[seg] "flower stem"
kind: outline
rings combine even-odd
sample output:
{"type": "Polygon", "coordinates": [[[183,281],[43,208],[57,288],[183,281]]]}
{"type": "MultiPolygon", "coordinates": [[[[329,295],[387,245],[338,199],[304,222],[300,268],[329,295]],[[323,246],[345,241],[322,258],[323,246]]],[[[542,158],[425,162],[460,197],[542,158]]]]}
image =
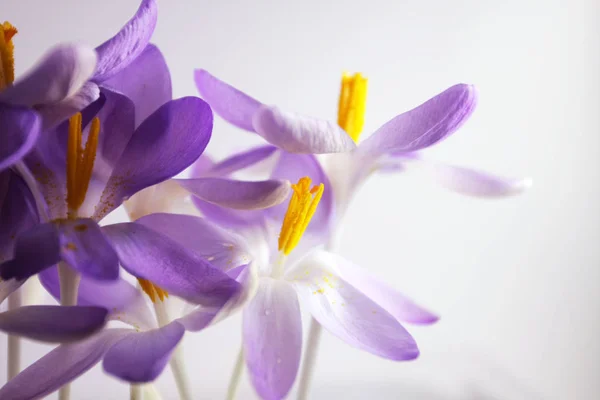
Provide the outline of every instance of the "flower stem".
{"type": "MultiPolygon", "coordinates": [[[[9,381],[13,378],[20,372],[21,356],[21,341],[19,336],[13,335],[9,335],[7,345],[7,377],[9,381]]],[[[21,289],[16,289],[8,298],[8,311],[20,308],[22,301],[21,289]]]]}
{"type": "MultiPolygon", "coordinates": [[[[191,400],[191,398],[189,387],[189,383],[186,372],[183,357],[182,344],[179,344],[176,348],[171,356],[169,364],[175,380],[179,395],[181,400],[191,400]]],[[[158,301],[154,303],[154,307],[158,323],[160,327],[167,325],[170,321],[165,305],[163,301],[158,301]]]]}
{"type": "Polygon", "coordinates": [[[244,364],[244,360],[243,347],[241,347],[239,351],[228,387],[226,400],[234,400],[236,397],[243,370],[244,364]]]}
{"type": "Polygon", "coordinates": [[[48,213],[46,209],[46,203],[42,194],[39,189],[36,181],[33,175],[27,166],[21,161],[16,164],[15,168],[19,173],[31,191],[35,201],[38,214],[41,222],[49,222],[49,217],[48,213]]]}
{"type": "Polygon", "coordinates": [[[143,398],[143,394],[141,385],[137,384],[131,384],[130,387],[130,400],[142,400],[143,398]]]}
{"type": "MultiPolygon", "coordinates": [[[[64,306],[73,306],[77,304],[78,290],[80,278],[79,274],[64,262],[59,262],[58,267],[60,286],[60,303],[64,306]]],[[[70,400],[70,382],[59,389],[59,400],[70,400]]]]}
{"type": "MultiPolygon", "coordinates": [[[[322,328],[318,321],[311,317],[311,321],[307,341],[306,350],[304,355],[301,373],[299,383],[299,388],[297,398],[299,400],[306,400],[308,397],[313,376],[322,330],[322,328]]],[[[340,240],[340,228],[342,215],[340,215],[336,225],[334,227],[328,242],[326,246],[325,245],[326,250],[333,252],[338,248],[340,240]]]]}

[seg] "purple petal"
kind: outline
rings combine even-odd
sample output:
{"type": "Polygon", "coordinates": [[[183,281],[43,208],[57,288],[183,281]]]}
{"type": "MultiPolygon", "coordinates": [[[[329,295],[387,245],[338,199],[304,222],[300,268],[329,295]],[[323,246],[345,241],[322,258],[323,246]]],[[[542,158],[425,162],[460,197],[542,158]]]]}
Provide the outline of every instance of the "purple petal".
{"type": "Polygon", "coordinates": [[[432,324],[439,320],[438,316],[414,303],[414,302],[384,282],[378,279],[366,270],[355,265],[346,259],[333,253],[323,251],[313,255],[321,261],[327,263],[329,267],[340,279],[349,284],[367,296],[399,321],[414,324],[432,324]]]}
{"type": "MultiPolygon", "coordinates": [[[[308,176],[312,181],[313,186],[323,183],[325,188],[321,200],[313,217],[307,229],[309,232],[328,233],[334,212],[334,200],[332,187],[328,178],[316,157],[312,155],[296,154],[280,151],[280,155],[271,175],[271,179],[286,179],[292,182],[297,182],[301,177],[308,176]]],[[[287,209],[287,202],[267,210],[268,215],[272,218],[278,221],[282,221],[287,209]]]]}
{"type": "Polygon", "coordinates": [[[432,167],[433,178],[440,184],[446,188],[453,191],[464,195],[489,198],[498,197],[503,197],[520,194],[531,186],[531,179],[511,179],[495,176],[484,172],[462,167],[441,164],[437,164],[432,167]]]}
{"type": "Polygon", "coordinates": [[[113,209],[120,205],[124,199],[144,188],[161,182],[177,174],[193,163],[203,152],[210,138],[212,127],[212,113],[209,106],[199,98],[188,97],[171,101],[162,106],[142,123],[132,136],[115,167],[102,196],[101,202],[93,218],[100,219],[113,209]]]}
{"type": "Polygon", "coordinates": [[[104,357],[103,366],[107,373],[129,382],[136,383],[143,383],[150,382],[156,379],[164,369],[174,349],[183,337],[185,330],[183,326],[175,321],[161,328],[145,332],[140,332],[126,336],[110,348],[104,357]]]}
{"type": "MultiPolygon", "coordinates": [[[[90,279],[85,277],[81,277],[78,292],[78,299],[77,304],[81,306],[98,306],[110,310],[109,319],[116,320],[129,324],[134,327],[144,329],[153,329],[156,325],[156,321],[153,315],[147,306],[147,299],[141,291],[126,281],[120,278],[114,281],[107,282],[90,279]]],[[[58,301],[60,298],[60,286],[57,268],[53,267],[42,271],[39,275],[40,281],[46,290],[58,301]]]]}
{"type": "Polygon", "coordinates": [[[61,258],[70,266],[85,276],[98,280],[116,280],[119,276],[119,261],[117,255],[97,224],[92,219],[63,220],[57,224],[60,234],[61,258]]]}
{"type": "Polygon", "coordinates": [[[194,78],[198,89],[202,97],[208,102],[215,113],[230,123],[242,129],[249,131],[254,132],[252,121],[254,115],[260,107],[261,103],[249,96],[215,77],[206,71],[201,69],[194,70],[194,78]]]}
{"type": "Polygon", "coordinates": [[[96,52],[92,49],[83,45],[68,44],[57,46],[48,52],[40,62],[23,77],[0,92],[0,102],[31,107],[58,103],[76,94],[91,76],[96,66],[96,52]]]}
{"type": "Polygon", "coordinates": [[[187,300],[192,303],[213,306],[223,304],[239,291],[240,285],[221,271],[165,235],[137,223],[122,223],[103,227],[104,232],[110,239],[119,256],[123,268],[134,275],[151,281],[171,293],[187,300]]]}
{"type": "Polygon", "coordinates": [[[247,181],[240,181],[231,179],[215,178],[196,178],[194,179],[182,179],[176,180],[180,185],[189,191],[194,195],[207,202],[221,206],[241,210],[255,210],[268,208],[280,204],[287,198],[290,191],[290,182],[285,180],[247,181]]]}
{"type": "Polygon", "coordinates": [[[136,13],[123,27],[117,34],[96,48],[98,56],[98,63],[94,77],[95,82],[101,82],[106,80],[113,76],[125,68],[137,58],[144,50],[148,44],[156,26],[157,18],[157,7],[156,0],[143,0],[140,5],[136,13]]]}
{"type": "Polygon", "coordinates": [[[444,139],[456,131],[467,120],[474,110],[477,103],[477,93],[474,86],[463,84],[453,86],[419,106],[392,119],[382,126],[361,144],[359,148],[361,152],[378,155],[399,151],[416,151],[430,146],[444,139]]]}
{"type": "Polygon", "coordinates": [[[169,71],[163,55],[155,45],[148,44],[142,53],[130,64],[116,75],[103,83],[103,86],[108,87],[126,95],[135,105],[135,127],[139,126],[143,121],[161,106],[172,99],[172,92],[171,79],[169,71]]]}
{"type": "Polygon", "coordinates": [[[100,89],[94,82],[86,82],[77,93],[57,103],[43,106],[36,108],[42,117],[43,123],[43,132],[53,128],[70,117],[74,114],[81,111],[100,97],[100,89]]]}
{"type": "Polygon", "coordinates": [[[41,119],[38,113],[25,107],[17,107],[0,104],[0,127],[2,125],[0,153],[0,171],[16,163],[30,151],[36,142],[41,128],[41,119]]]}
{"type": "Polygon", "coordinates": [[[220,162],[210,166],[210,168],[202,168],[195,165],[196,172],[193,177],[211,176],[226,177],[237,171],[253,166],[258,163],[267,159],[274,154],[277,149],[275,146],[265,145],[248,150],[234,155],[220,162]]]}
{"type": "Polygon", "coordinates": [[[253,116],[253,126],[256,132],[270,143],[282,149],[292,153],[312,153],[316,154],[344,152],[353,151],[357,145],[347,133],[333,122],[313,118],[283,111],[276,107],[262,106],[253,116]]]}
{"type": "Polygon", "coordinates": [[[290,271],[287,275],[293,282],[303,304],[307,306],[315,319],[327,330],[347,343],[353,346],[381,357],[393,360],[410,360],[415,358],[419,355],[419,351],[413,338],[399,322],[391,314],[362,292],[341,277],[336,272],[329,259],[312,254],[301,260],[294,271],[290,271]]]}
{"type": "Polygon", "coordinates": [[[158,213],[148,215],[139,219],[136,222],[165,235],[187,249],[192,251],[203,259],[209,261],[211,265],[224,271],[243,265],[248,264],[251,260],[246,244],[243,238],[232,233],[205,219],[187,215],[158,213]]]}
{"type": "Polygon", "coordinates": [[[43,398],[68,383],[74,380],[99,362],[106,352],[114,343],[125,335],[133,334],[131,330],[125,329],[107,329],[81,342],[61,345],[31,365],[10,381],[0,389],[0,398],[5,399],[22,400],[43,398]]]}
{"type": "Polygon", "coordinates": [[[246,362],[253,386],[263,399],[281,399],[286,396],[294,382],[300,362],[302,343],[302,324],[297,295],[290,284],[284,281],[270,278],[263,278],[260,282],[257,294],[244,310],[243,321],[243,345],[246,362]]]}
{"type": "Polygon", "coordinates": [[[105,325],[108,313],[107,309],[98,307],[64,306],[25,306],[8,312],[0,313],[0,330],[7,333],[45,342],[68,342],[82,339],[98,331],[105,325]]]}
{"type": "Polygon", "coordinates": [[[236,210],[229,208],[225,208],[202,200],[196,196],[192,196],[192,201],[196,208],[207,218],[216,223],[225,227],[236,229],[257,226],[263,224],[266,217],[266,210],[236,210]]]}

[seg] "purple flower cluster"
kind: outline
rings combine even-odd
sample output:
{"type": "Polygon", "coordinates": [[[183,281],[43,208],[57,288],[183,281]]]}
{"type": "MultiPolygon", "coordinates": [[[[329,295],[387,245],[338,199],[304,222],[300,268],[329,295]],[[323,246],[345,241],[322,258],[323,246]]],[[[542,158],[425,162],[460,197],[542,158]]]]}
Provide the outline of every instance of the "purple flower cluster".
{"type": "MultiPolygon", "coordinates": [[[[150,41],[157,19],[157,0],[143,0],[135,16],[114,36],[95,49],[67,43],[50,50],[29,73],[14,78],[13,42],[18,31],[6,22],[0,30],[0,302],[17,294],[21,285],[34,275],[61,305],[9,306],[9,311],[0,314],[0,329],[10,335],[60,344],[0,387],[1,399],[36,399],[58,390],[100,362],[108,374],[133,384],[152,382],[165,370],[186,332],[200,332],[239,310],[243,315],[241,355],[257,393],[264,399],[284,399],[297,378],[303,347],[301,307],[309,311],[319,325],[352,346],[390,360],[412,360],[420,354],[416,343],[403,324],[433,324],[439,317],[416,304],[384,282],[335,252],[344,214],[354,193],[374,171],[402,171],[418,168],[452,190],[472,196],[499,197],[520,193],[529,183],[524,180],[507,180],[477,171],[431,162],[421,156],[421,151],[451,136],[469,117],[478,103],[475,87],[463,84],[454,85],[416,108],[391,119],[363,141],[359,141],[366,93],[366,79],[343,77],[338,123],[291,113],[259,102],[201,69],[193,74],[201,97],[172,98],[170,73],[162,53],[150,41]],[[231,124],[260,136],[268,143],[216,162],[204,153],[213,131],[213,111],[231,124]],[[123,204],[131,222],[101,225],[103,218],[123,204]],[[169,302],[181,302],[177,315],[164,306],[169,302]],[[237,180],[241,171],[257,179],[237,180]],[[176,178],[184,169],[189,171],[187,178],[176,178]]],[[[188,388],[181,387],[182,398],[189,398],[188,388]]]]}

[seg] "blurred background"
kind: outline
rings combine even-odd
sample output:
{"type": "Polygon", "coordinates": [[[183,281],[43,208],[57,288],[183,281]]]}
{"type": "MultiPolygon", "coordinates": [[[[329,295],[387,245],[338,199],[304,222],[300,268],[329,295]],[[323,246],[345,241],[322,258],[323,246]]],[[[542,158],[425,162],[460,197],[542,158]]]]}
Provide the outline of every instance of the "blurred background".
{"type": "MultiPolygon", "coordinates": [[[[431,159],[479,168],[509,177],[532,177],[534,186],[522,196],[498,200],[471,199],[450,193],[418,175],[376,175],[364,186],[349,210],[340,252],[443,316],[437,326],[411,329],[419,344],[422,356],[414,362],[394,364],[348,346],[324,332],[311,398],[451,400],[558,399],[600,399],[600,112],[600,4],[595,0],[512,0],[498,1],[349,0],[257,1],[159,0],[159,21],[153,40],[162,50],[171,69],[175,96],[197,95],[192,76],[193,68],[204,68],[264,102],[323,118],[335,119],[341,71],[361,71],[370,78],[365,135],[396,115],[415,106],[457,82],[477,84],[481,101],[471,120],[453,137],[425,153],[431,159]]],[[[139,0],[2,0],[0,20],[8,20],[20,30],[15,38],[17,75],[31,66],[49,46],[67,40],[97,45],[113,35],[136,11],[139,0]]],[[[236,316],[200,334],[185,336],[185,356],[196,399],[222,399],[240,343],[241,318],[236,316]]],[[[73,399],[127,399],[129,386],[106,376],[98,366],[73,385],[73,399]]],[[[261,141],[234,128],[217,118],[209,152],[217,158],[261,141]]],[[[176,390],[169,370],[156,383],[165,399],[176,399],[176,390]]],[[[49,350],[49,346],[26,344],[25,364],[31,363],[49,350]]],[[[239,394],[242,399],[256,399],[246,376],[239,394]]],[[[0,384],[5,380],[5,362],[0,362],[0,384]]],[[[1,336],[0,349],[5,349],[6,337],[1,336]]],[[[125,217],[118,212],[111,221],[125,217]]]]}

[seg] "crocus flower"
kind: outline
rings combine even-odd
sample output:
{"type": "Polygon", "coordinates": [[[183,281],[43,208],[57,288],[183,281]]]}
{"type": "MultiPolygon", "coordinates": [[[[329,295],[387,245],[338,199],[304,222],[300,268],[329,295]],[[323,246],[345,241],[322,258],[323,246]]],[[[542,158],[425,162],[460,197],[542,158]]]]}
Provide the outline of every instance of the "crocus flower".
{"type": "Polygon", "coordinates": [[[255,220],[253,226],[231,232],[205,219],[189,215],[153,214],[140,218],[136,223],[158,230],[210,262],[220,261],[225,271],[235,270],[235,266],[248,264],[249,272],[244,291],[221,307],[201,307],[180,321],[189,331],[198,331],[221,319],[243,306],[243,352],[253,385],[263,399],[281,399],[287,394],[295,379],[299,367],[302,344],[302,325],[300,315],[300,303],[307,307],[311,313],[327,330],[353,346],[391,360],[408,360],[416,358],[419,353],[416,343],[400,322],[427,324],[437,321],[436,316],[420,307],[387,285],[338,255],[318,249],[313,250],[303,257],[305,248],[296,257],[292,251],[298,244],[316,211],[324,189],[323,184],[312,187],[310,178],[304,176],[293,188],[293,194],[283,220],[279,217],[281,228],[278,240],[273,228],[274,220],[268,220],[265,213],[262,221],[255,220]]]}
{"type": "MultiPolygon", "coordinates": [[[[327,175],[335,193],[337,219],[341,217],[354,193],[369,175],[375,171],[401,171],[412,166],[421,167],[443,185],[462,194],[487,197],[498,197],[519,193],[528,186],[529,180],[504,179],[466,168],[426,162],[419,152],[445,139],[461,127],[474,110],[477,102],[477,93],[473,85],[459,84],[449,88],[416,108],[396,116],[382,126],[350,152],[328,155],[324,162],[327,175]]],[[[353,76],[343,75],[337,124],[282,111],[277,107],[265,105],[220,80],[203,70],[196,70],[195,77],[197,86],[202,96],[221,117],[235,126],[257,133],[282,150],[276,151],[264,147],[237,154],[235,158],[239,164],[252,165],[271,156],[278,156],[285,159],[276,165],[279,170],[295,171],[302,167],[304,161],[292,154],[283,153],[294,148],[278,140],[278,136],[311,137],[328,137],[335,133],[344,132],[358,144],[363,125],[366,100],[366,80],[360,73],[353,76]]]]}
{"type": "Polygon", "coordinates": [[[39,201],[48,205],[48,222],[36,225],[18,236],[13,258],[0,265],[1,278],[22,280],[62,260],[79,273],[101,280],[109,280],[118,278],[118,258],[113,248],[96,223],[121,204],[123,200],[140,190],[169,178],[183,170],[201,155],[209,140],[212,127],[212,113],[207,104],[198,98],[188,97],[168,102],[153,113],[136,129],[133,102],[124,95],[107,91],[99,100],[55,129],[44,134],[24,161],[36,178],[37,186],[32,191],[39,201]]]}
{"type": "MultiPolygon", "coordinates": [[[[242,260],[230,258],[236,251],[228,247],[226,242],[220,241],[219,257],[211,262],[205,261],[170,238],[137,223],[123,223],[104,227],[105,233],[113,242],[123,264],[137,276],[149,279],[142,281],[142,287],[148,296],[122,279],[110,282],[99,282],[82,276],[78,298],[78,305],[103,307],[111,311],[107,318],[127,324],[126,328],[107,328],[88,339],[77,343],[61,345],[31,365],[0,389],[0,398],[27,399],[44,397],[76,378],[101,361],[107,373],[125,381],[135,383],[151,382],[159,376],[185,332],[184,316],[157,322],[149,308],[148,297],[155,305],[162,304],[166,297],[176,296],[193,305],[203,304],[209,307],[220,307],[241,290],[242,285],[234,279],[242,280],[247,273],[246,265],[224,272],[226,263],[245,264],[242,260]],[[171,256],[156,257],[156,252],[171,256]]],[[[46,289],[57,299],[61,294],[57,271],[54,267],[41,272],[40,278],[46,289]]],[[[207,238],[216,241],[225,237],[213,238],[211,232],[203,231],[207,238]]]]}

